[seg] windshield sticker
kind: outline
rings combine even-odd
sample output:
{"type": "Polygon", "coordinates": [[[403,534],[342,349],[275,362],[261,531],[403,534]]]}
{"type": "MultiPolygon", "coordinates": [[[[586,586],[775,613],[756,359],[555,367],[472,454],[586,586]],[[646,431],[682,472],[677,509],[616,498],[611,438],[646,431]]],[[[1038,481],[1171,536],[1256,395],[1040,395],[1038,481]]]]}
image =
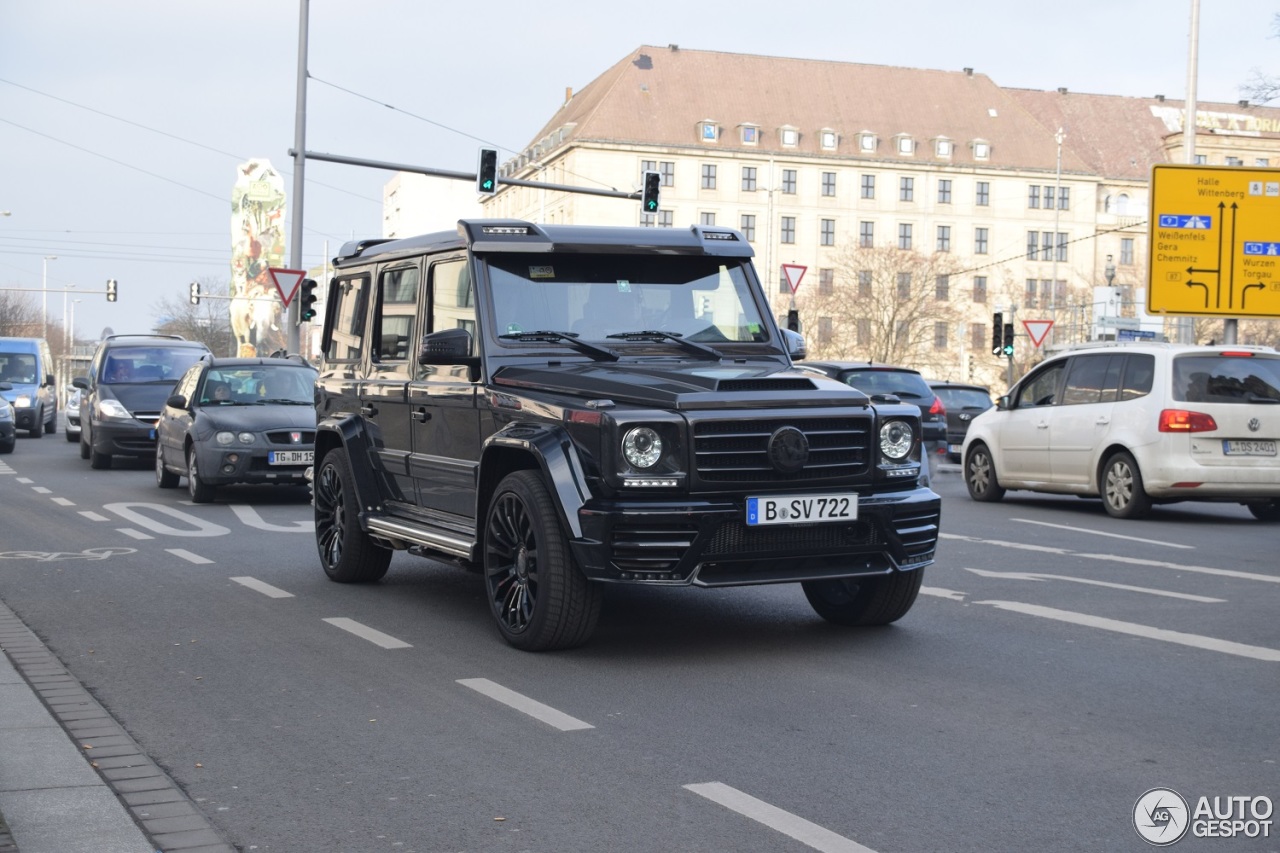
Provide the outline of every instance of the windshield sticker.
{"type": "Polygon", "coordinates": [[[631,293],[631,286],[629,280],[617,280],[617,287],[619,293],[631,293]]]}
{"type": "Polygon", "coordinates": [[[521,326],[516,323],[509,323],[506,329],[506,334],[519,334],[523,331],[521,326]]]}
{"type": "Polygon", "coordinates": [[[551,279],[555,278],[554,268],[551,266],[531,266],[529,269],[529,279],[551,279]]]}

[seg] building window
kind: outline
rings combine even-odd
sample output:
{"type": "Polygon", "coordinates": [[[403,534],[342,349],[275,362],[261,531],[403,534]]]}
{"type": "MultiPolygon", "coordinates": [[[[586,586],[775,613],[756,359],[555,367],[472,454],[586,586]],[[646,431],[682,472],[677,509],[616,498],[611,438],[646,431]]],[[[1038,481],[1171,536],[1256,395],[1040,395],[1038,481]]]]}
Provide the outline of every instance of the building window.
{"type": "Polygon", "coordinates": [[[987,276],[977,276],[974,278],[973,293],[973,302],[978,303],[985,303],[987,300],[987,276]]]}
{"type": "Polygon", "coordinates": [[[818,272],[818,294],[824,296],[828,296],[834,294],[834,270],[830,268],[820,268],[818,272]]]}
{"type": "Polygon", "coordinates": [[[779,293],[789,295],[793,295],[793,292],[790,286],[789,280],[786,274],[785,270],[780,270],[779,281],[779,293]]]}
{"type": "Polygon", "coordinates": [[[718,126],[713,122],[702,122],[700,126],[700,137],[703,142],[715,142],[718,137],[718,126]]]}
{"type": "Polygon", "coordinates": [[[1203,154],[1195,154],[1194,157],[1196,165],[1206,165],[1208,161],[1207,160],[1207,155],[1203,154]]]}
{"type": "Polygon", "coordinates": [[[895,330],[895,342],[905,345],[910,341],[910,321],[906,320],[899,320],[896,325],[895,330]]]}
{"type": "Polygon", "coordinates": [[[1070,187],[1060,187],[1058,195],[1058,210],[1069,210],[1070,187]]]}
{"type": "Polygon", "coordinates": [[[910,177],[900,177],[900,201],[908,202],[913,201],[914,193],[914,178],[910,177]]]}
{"type": "Polygon", "coordinates": [[[935,350],[946,350],[948,347],[948,324],[945,322],[934,322],[933,346],[935,350]]]}
{"type": "Polygon", "coordinates": [[[897,150],[899,154],[906,155],[913,155],[915,150],[915,142],[910,136],[900,136],[897,141],[897,150]]]}
{"type": "Polygon", "coordinates": [[[798,131],[793,128],[783,128],[781,131],[781,142],[783,146],[790,147],[795,147],[798,143],[798,131]]]}
{"type": "Polygon", "coordinates": [[[859,149],[865,152],[874,152],[877,146],[877,139],[874,134],[864,133],[859,135],[859,149]]]}
{"type": "Polygon", "coordinates": [[[1054,209],[1056,202],[1056,187],[1052,186],[1044,186],[1044,209],[1054,209]]]}
{"type": "Polygon", "coordinates": [[[864,299],[869,299],[872,297],[873,275],[871,270],[858,270],[858,297],[864,299]]]}
{"type": "Polygon", "coordinates": [[[749,242],[755,242],[756,220],[755,215],[742,214],[740,220],[740,228],[745,239],[749,242]]]}
{"type": "Polygon", "coordinates": [[[1254,165],[1257,167],[1269,167],[1269,158],[1263,157],[1255,157],[1255,161],[1254,165]]]}
{"type": "Polygon", "coordinates": [[[783,216],[781,219],[781,233],[780,242],[784,244],[795,244],[795,232],[796,218],[792,216],[783,216]]]}
{"type": "Polygon", "coordinates": [[[949,252],[951,247],[951,226],[937,226],[937,241],[936,250],[939,252],[949,252]]]}
{"type": "Polygon", "coordinates": [[[1134,238],[1121,238],[1120,244],[1121,248],[1120,255],[1120,263],[1123,265],[1132,265],[1134,262],[1134,238]]]}
{"type": "Polygon", "coordinates": [[[858,318],[856,322],[856,344],[863,347],[871,345],[871,322],[869,318],[858,318]]]}
{"type": "Polygon", "coordinates": [[[757,167],[744,167],[742,169],[742,183],[741,187],[743,191],[757,191],[757,167]]]}
{"type": "Polygon", "coordinates": [[[832,130],[823,130],[820,135],[820,143],[822,148],[828,150],[834,150],[838,144],[838,134],[832,130]]]}
{"type": "Polygon", "coordinates": [[[641,160],[641,177],[643,180],[643,173],[651,171],[658,171],[657,161],[645,160],[641,160]]]}
{"type": "Polygon", "coordinates": [[[935,300],[940,301],[949,301],[949,280],[950,276],[945,274],[936,275],[935,282],[935,300]]]}
{"type": "Polygon", "coordinates": [[[716,172],[717,168],[715,164],[703,164],[701,168],[701,189],[716,189],[716,172]]]}
{"type": "Polygon", "coordinates": [[[949,179],[940,179],[938,187],[938,203],[949,204],[952,202],[952,181],[949,179]]]}
{"type": "Polygon", "coordinates": [[[747,125],[742,126],[742,143],[750,145],[757,145],[759,136],[759,128],[755,126],[747,125]]]}
{"type": "Polygon", "coordinates": [[[981,351],[987,344],[987,326],[983,323],[970,323],[970,348],[975,351],[981,351]]]}
{"type": "Polygon", "coordinates": [[[978,206],[989,206],[990,200],[990,187],[989,182],[981,181],[976,183],[975,204],[978,206]]]}
{"type": "Polygon", "coordinates": [[[900,223],[898,229],[898,248],[904,250],[910,250],[912,247],[912,232],[913,226],[909,223],[900,223]]]}
{"type": "Polygon", "coordinates": [[[1027,231],[1027,243],[1026,258],[1033,261],[1038,259],[1039,255],[1039,232],[1035,231],[1027,231]]]}
{"type": "Polygon", "coordinates": [[[899,301],[909,301],[911,298],[911,292],[912,274],[909,272],[899,272],[896,277],[897,283],[897,294],[899,301]]]}
{"type": "Polygon", "coordinates": [[[943,138],[938,138],[935,143],[935,152],[937,157],[944,158],[949,158],[952,156],[953,144],[951,140],[943,138]]]}
{"type": "Polygon", "coordinates": [[[1025,285],[1025,292],[1024,297],[1025,303],[1025,307],[1029,309],[1037,308],[1038,279],[1027,279],[1025,285]]]}
{"type": "Polygon", "coordinates": [[[989,229],[985,227],[976,227],[974,239],[974,254],[988,254],[989,229]]]}
{"type": "Polygon", "coordinates": [[[822,172],[821,193],[823,197],[834,197],[836,194],[836,172],[822,172]]]}
{"type": "Polygon", "coordinates": [[[860,184],[860,194],[863,199],[875,199],[875,175],[862,174],[860,184]]]}
{"type": "Polygon", "coordinates": [[[987,160],[990,156],[990,144],[984,141],[975,141],[973,144],[974,157],[978,160],[987,160]]]}
{"type": "Polygon", "coordinates": [[[833,326],[831,317],[820,317],[818,321],[818,343],[831,343],[833,326]]]}
{"type": "Polygon", "coordinates": [[[1036,209],[1040,208],[1040,191],[1041,187],[1038,185],[1031,185],[1029,188],[1028,203],[1028,207],[1036,209]]]}
{"type": "Polygon", "coordinates": [[[859,247],[864,248],[872,248],[874,245],[874,231],[875,223],[871,221],[860,221],[859,226],[859,247]]]}
{"type": "Polygon", "coordinates": [[[715,222],[716,216],[715,212],[702,212],[700,215],[700,224],[704,226],[713,226],[717,223],[715,222]]]}
{"type": "Polygon", "coordinates": [[[643,227],[656,227],[656,215],[651,213],[641,213],[640,218],[640,225],[643,227]]]}
{"type": "Polygon", "coordinates": [[[1052,260],[1053,254],[1053,232],[1042,232],[1041,237],[1041,252],[1040,256],[1042,260],[1052,260]]]}
{"type": "Polygon", "coordinates": [[[666,187],[673,187],[675,174],[675,161],[660,161],[658,170],[662,176],[661,186],[666,187]]]}
{"type": "Polygon", "coordinates": [[[822,219],[820,222],[820,245],[825,246],[835,246],[835,219],[822,219]]]}
{"type": "Polygon", "coordinates": [[[1225,161],[1225,165],[1230,166],[1243,166],[1243,161],[1241,158],[1233,156],[1226,156],[1225,161]]]}
{"type": "Polygon", "coordinates": [[[1056,260],[1060,262],[1068,261],[1067,252],[1068,241],[1066,232],[1057,232],[1056,260]]]}
{"type": "Polygon", "coordinates": [[[793,169],[784,169],[782,173],[782,192],[785,194],[796,194],[797,171],[793,169]]]}

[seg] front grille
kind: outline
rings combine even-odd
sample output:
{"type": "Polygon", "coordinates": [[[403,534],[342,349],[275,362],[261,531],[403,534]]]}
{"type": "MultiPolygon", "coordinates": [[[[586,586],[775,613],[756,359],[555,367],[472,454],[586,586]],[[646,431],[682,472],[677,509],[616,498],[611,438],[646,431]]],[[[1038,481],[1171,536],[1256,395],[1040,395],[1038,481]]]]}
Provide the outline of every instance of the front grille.
{"type": "Polygon", "coordinates": [[[701,481],[708,484],[775,483],[847,478],[865,475],[869,469],[870,445],[870,417],[795,417],[695,422],[694,427],[695,470],[701,481]],[[803,469],[790,475],[776,471],[770,462],[768,446],[772,433],[784,426],[792,426],[801,430],[809,441],[809,458],[803,469]]]}
{"type": "Polygon", "coordinates": [[[301,435],[301,441],[296,444],[293,442],[291,436],[293,431],[286,430],[284,431],[275,431],[266,433],[267,440],[272,444],[285,445],[299,447],[304,445],[309,446],[313,445],[315,441],[315,431],[311,430],[298,431],[301,435]]]}
{"type": "Polygon", "coordinates": [[[137,420],[151,426],[155,426],[159,418],[159,412],[133,412],[133,417],[137,420]]]}
{"type": "Polygon", "coordinates": [[[678,525],[659,527],[645,527],[618,525],[612,529],[611,546],[614,565],[622,571],[655,572],[665,572],[673,570],[685,553],[692,545],[697,533],[696,527],[692,525],[678,525]]]}
{"type": "Polygon", "coordinates": [[[759,527],[749,526],[740,521],[726,521],[717,528],[703,554],[703,558],[725,555],[743,557],[771,552],[789,552],[802,551],[839,552],[880,545],[881,539],[877,526],[865,519],[849,523],[828,523],[809,525],[783,525],[759,527]]]}

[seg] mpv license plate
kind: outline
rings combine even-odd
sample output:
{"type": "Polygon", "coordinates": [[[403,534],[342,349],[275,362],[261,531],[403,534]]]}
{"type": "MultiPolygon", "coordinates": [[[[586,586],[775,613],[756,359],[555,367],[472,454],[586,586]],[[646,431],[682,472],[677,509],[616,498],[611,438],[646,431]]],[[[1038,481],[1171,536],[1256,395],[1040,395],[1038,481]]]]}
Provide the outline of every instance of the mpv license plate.
{"type": "Polygon", "coordinates": [[[1271,440],[1223,440],[1223,451],[1226,456],[1277,456],[1276,442],[1271,440]]]}
{"type": "Polygon", "coordinates": [[[857,520],[857,493],[842,494],[838,493],[800,496],[748,497],[746,503],[746,522],[748,526],[846,521],[857,520]]]}
{"type": "Polygon", "coordinates": [[[312,464],[313,460],[313,451],[273,451],[269,453],[268,460],[270,465],[287,465],[312,464]]]}

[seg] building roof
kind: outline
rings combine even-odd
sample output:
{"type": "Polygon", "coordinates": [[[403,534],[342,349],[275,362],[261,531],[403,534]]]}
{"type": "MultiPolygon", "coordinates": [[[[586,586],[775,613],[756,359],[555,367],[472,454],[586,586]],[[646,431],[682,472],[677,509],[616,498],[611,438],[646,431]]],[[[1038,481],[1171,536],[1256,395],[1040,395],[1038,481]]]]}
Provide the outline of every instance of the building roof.
{"type": "MultiPolygon", "coordinates": [[[[1172,133],[1168,116],[1182,105],[1161,99],[1003,88],[974,70],[948,71],[683,49],[672,46],[641,46],[570,97],[536,136],[528,152],[533,159],[565,142],[620,144],[787,156],[850,158],[885,163],[980,165],[987,168],[1056,171],[1058,152],[1053,132],[1063,127],[1062,172],[1146,180],[1152,163],[1165,161],[1164,139],[1172,133]],[[900,134],[910,135],[919,147],[913,156],[898,155],[893,139],[900,134]],[[714,121],[722,131],[714,143],[703,142],[698,135],[700,123],[714,121]],[[857,148],[858,133],[873,132],[880,142],[871,155],[857,148]],[[943,136],[955,144],[951,158],[935,157],[932,141],[943,136]],[[821,148],[820,131],[834,129],[840,136],[836,151],[821,148]],[[783,147],[779,134],[783,127],[795,128],[800,134],[796,146],[783,147]],[[758,126],[759,144],[743,144],[740,129],[743,125],[758,126]],[[972,144],[976,139],[990,143],[989,160],[975,159],[972,144]]],[[[1200,111],[1225,109],[1267,118],[1264,126],[1280,129],[1280,109],[1201,104],[1200,111]]]]}

